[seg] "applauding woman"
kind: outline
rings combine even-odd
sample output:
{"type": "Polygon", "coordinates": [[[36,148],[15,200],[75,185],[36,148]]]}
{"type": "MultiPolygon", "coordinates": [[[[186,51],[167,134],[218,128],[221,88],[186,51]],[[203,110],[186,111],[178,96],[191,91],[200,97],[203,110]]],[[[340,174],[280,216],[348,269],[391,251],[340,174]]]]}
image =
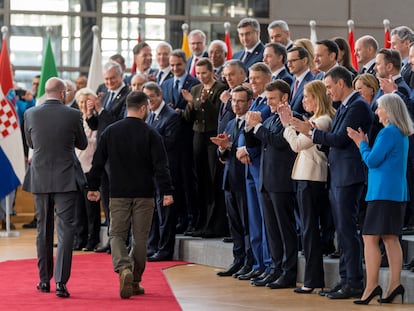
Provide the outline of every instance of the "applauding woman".
{"type": "MultiPolygon", "coordinates": [[[[330,207],[328,197],[327,183],[328,167],[326,154],[318,149],[309,136],[296,132],[294,128],[288,125],[292,121],[292,113],[289,105],[285,105],[279,112],[282,122],[286,128],[285,129],[283,135],[288,142],[292,150],[298,153],[292,172],[292,179],[297,180],[297,198],[301,221],[301,229],[303,236],[303,246],[306,263],[305,268],[304,285],[294,290],[297,293],[310,293],[316,288],[324,288],[324,282],[323,256],[322,256],[321,233],[319,227],[320,219],[330,213],[330,207]]],[[[303,106],[306,112],[313,116],[308,120],[321,130],[329,131],[335,111],[330,98],[326,93],[325,84],[317,79],[306,84],[304,88],[303,106]]]]}
{"type": "Polygon", "coordinates": [[[401,301],[403,301],[405,291],[401,283],[402,252],[399,237],[403,223],[406,202],[408,201],[408,195],[406,175],[408,152],[408,136],[414,133],[413,125],[406,107],[401,98],[394,94],[386,94],[377,99],[378,105],[376,112],[379,118],[379,122],[385,127],[379,132],[372,148],[369,147],[367,136],[361,129],[348,128],[348,135],[359,148],[363,160],[368,168],[368,188],[366,199],[368,203],[363,229],[364,252],[367,278],[366,287],[361,299],[353,302],[357,304],[368,304],[373,297],[380,296],[379,302],[386,303],[391,303],[397,295],[401,295],[401,301]],[[381,238],[384,243],[388,259],[390,275],[386,298],[381,299],[382,290],[378,283],[378,277],[381,259],[379,244],[381,238]]]}

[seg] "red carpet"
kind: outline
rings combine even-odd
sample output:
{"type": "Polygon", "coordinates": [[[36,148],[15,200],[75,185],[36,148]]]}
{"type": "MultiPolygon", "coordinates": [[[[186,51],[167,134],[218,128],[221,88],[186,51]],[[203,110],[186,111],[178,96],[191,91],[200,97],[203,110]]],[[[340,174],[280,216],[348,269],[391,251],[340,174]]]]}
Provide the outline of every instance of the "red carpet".
{"type": "Polygon", "coordinates": [[[35,288],[38,278],[37,263],[36,259],[9,261],[0,263],[0,310],[91,310],[135,310],[146,311],[165,310],[172,311],[181,309],[170,288],[162,269],[185,263],[177,261],[147,263],[141,284],[145,289],[145,295],[133,296],[129,299],[121,299],[119,295],[119,283],[118,274],[113,272],[111,256],[106,254],[74,255],[73,260],[71,277],[67,285],[71,298],[65,299],[56,297],[54,279],[51,280],[51,293],[40,293],[35,288]]]}

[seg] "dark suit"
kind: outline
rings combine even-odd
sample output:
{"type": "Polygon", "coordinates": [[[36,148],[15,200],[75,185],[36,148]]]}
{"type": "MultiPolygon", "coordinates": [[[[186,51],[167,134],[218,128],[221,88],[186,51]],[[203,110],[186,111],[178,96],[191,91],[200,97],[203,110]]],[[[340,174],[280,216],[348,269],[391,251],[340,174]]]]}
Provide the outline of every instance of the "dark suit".
{"type": "Polygon", "coordinates": [[[348,137],[346,128],[351,127],[355,129],[361,128],[365,133],[369,133],[373,118],[372,112],[366,103],[358,93],[354,92],[347,102],[343,104],[337,111],[332,124],[332,128],[330,132],[326,132],[318,130],[314,130],[313,135],[313,142],[317,144],[321,144],[329,147],[329,154],[328,158],[330,177],[330,199],[335,226],[337,231],[338,245],[341,253],[339,270],[342,285],[348,285],[354,288],[362,288],[362,282],[363,278],[362,267],[361,247],[357,231],[356,219],[358,214],[359,204],[365,180],[365,175],[364,166],[358,149],[351,139],[348,137]]]}
{"type": "Polygon", "coordinates": [[[248,266],[252,266],[253,262],[252,250],[250,244],[247,204],[246,190],[245,173],[245,166],[236,158],[237,142],[241,132],[243,131],[244,121],[240,124],[239,129],[235,129],[236,125],[236,118],[229,121],[225,130],[231,137],[232,147],[218,156],[225,162],[223,177],[222,189],[224,190],[227,213],[231,237],[233,238],[233,251],[234,263],[248,266]]]}
{"type": "Polygon", "coordinates": [[[232,109],[232,105],[231,100],[230,100],[225,103],[221,101],[218,117],[218,122],[217,133],[220,134],[224,132],[226,128],[229,121],[235,117],[235,115],[232,109]]]}
{"type": "Polygon", "coordinates": [[[294,77],[285,69],[287,68],[283,68],[276,76],[272,76],[272,80],[275,80],[280,79],[286,82],[291,86],[294,80],[294,77]]]}
{"type": "Polygon", "coordinates": [[[367,73],[374,75],[376,78],[376,72],[374,68],[375,66],[375,62],[369,66],[370,67],[364,70],[364,66],[363,68],[362,66],[358,72],[358,74],[367,73]]]}
{"type": "MultiPolygon", "coordinates": [[[[160,189],[156,189],[156,208],[153,219],[150,233],[148,239],[148,244],[147,248],[149,257],[156,253],[162,258],[172,258],[174,251],[175,240],[176,212],[176,206],[183,203],[176,200],[174,205],[167,206],[163,206],[163,193],[160,192],[160,189]]],[[[179,162],[179,152],[178,143],[181,127],[181,118],[170,106],[164,105],[159,114],[153,121],[149,116],[147,123],[156,129],[163,139],[169,162],[170,170],[174,188],[177,188],[177,174],[179,162]]]]}
{"type": "Polygon", "coordinates": [[[233,59],[237,59],[242,60],[247,70],[252,65],[258,62],[263,62],[264,45],[261,41],[255,48],[252,53],[251,53],[245,57],[244,58],[246,51],[245,49],[237,52],[233,54],[233,59]]]}
{"type": "Polygon", "coordinates": [[[311,71],[309,71],[305,76],[301,82],[300,82],[294,95],[295,96],[292,96],[296,79],[292,82],[291,87],[291,96],[290,105],[292,110],[302,115],[307,113],[304,109],[302,104],[303,96],[304,85],[308,82],[314,80],[315,77],[311,71]]]}
{"type": "Polygon", "coordinates": [[[297,248],[298,244],[295,226],[294,209],[295,202],[294,191],[295,190],[294,183],[291,177],[292,170],[296,155],[291,149],[288,143],[283,136],[284,128],[277,113],[265,120],[263,124],[254,135],[253,129],[245,134],[247,146],[253,146],[259,143],[261,147],[260,184],[261,195],[263,203],[263,212],[268,244],[272,259],[274,272],[283,275],[286,281],[290,284],[295,284],[296,280],[297,266],[297,248]]]}
{"type": "Polygon", "coordinates": [[[56,207],[56,221],[58,240],[54,278],[57,283],[67,283],[70,276],[74,230],[74,216],[77,192],[85,187],[86,181],[80,165],[75,155],[75,147],[84,151],[88,143],[84,130],[82,118],[80,111],[67,107],[56,100],[47,100],[44,104],[31,108],[25,112],[25,132],[28,146],[34,150],[33,155],[24,180],[22,189],[34,193],[35,207],[35,214],[37,221],[37,237],[36,242],[38,257],[38,264],[40,281],[48,284],[53,275],[53,247],[54,225],[54,211],[56,207]]]}
{"type": "MultiPolygon", "coordinates": [[[[179,206],[176,204],[179,217],[179,222],[184,226],[194,226],[193,217],[195,222],[197,217],[195,203],[194,177],[193,166],[193,153],[192,149],[193,141],[193,135],[192,124],[183,120],[181,135],[179,140],[180,152],[179,158],[180,162],[179,169],[180,167],[178,187],[176,190],[176,196],[182,196],[183,199],[178,200],[184,202],[184,206],[179,206]]],[[[181,110],[180,116],[187,105],[187,103],[181,93],[181,91],[176,102],[174,99],[173,91],[174,87],[174,78],[171,78],[164,81],[161,86],[165,103],[175,109],[181,110]]],[[[189,75],[186,75],[182,88],[190,91],[193,86],[201,83],[197,80],[189,75]]]]}
{"type": "MultiPolygon", "coordinates": [[[[191,71],[190,73],[192,62],[193,64],[194,55],[190,56],[187,60],[186,71],[186,73],[190,75],[191,71]]],[[[205,57],[208,57],[208,52],[206,51],[204,51],[201,56],[197,56],[197,60],[198,59],[205,57]]]]}
{"type": "Polygon", "coordinates": [[[411,89],[414,89],[414,73],[411,68],[411,65],[407,62],[401,69],[401,74],[403,78],[407,84],[411,89]]]}
{"type": "MultiPolygon", "coordinates": [[[[259,145],[252,147],[246,146],[245,140],[244,132],[239,136],[238,147],[244,146],[247,147],[247,151],[251,160],[251,164],[246,165],[246,189],[248,204],[249,229],[250,239],[254,261],[253,269],[259,270],[270,269],[272,260],[269,252],[264,222],[264,218],[262,201],[260,197],[260,183],[259,179],[260,171],[260,167],[261,149],[259,145]]],[[[270,114],[270,109],[265,98],[257,97],[249,109],[251,111],[261,111],[262,120],[266,120],[270,114]]]]}

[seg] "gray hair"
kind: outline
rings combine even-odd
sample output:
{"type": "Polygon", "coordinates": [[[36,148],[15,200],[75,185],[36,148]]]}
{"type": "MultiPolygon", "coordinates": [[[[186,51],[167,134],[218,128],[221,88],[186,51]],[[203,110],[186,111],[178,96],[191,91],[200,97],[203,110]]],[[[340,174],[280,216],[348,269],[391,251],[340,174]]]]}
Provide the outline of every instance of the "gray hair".
{"type": "Polygon", "coordinates": [[[121,76],[123,73],[123,72],[122,68],[120,64],[114,61],[110,61],[106,63],[103,68],[103,71],[106,72],[112,69],[112,68],[116,68],[116,70],[121,76]]]}
{"type": "Polygon", "coordinates": [[[159,50],[157,49],[161,47],[165,47],[169,48],[170,52],[173,50],[173,49],[170,43],[166,42],[167,41],[163,41],[161,42],[157,45],[156,50],[159,50]]]}
{"type": "Polygon", "coordinates": [[[276,21],[272,21],[268,26],[268,30],[278,27],[283,31],[289,31],[289,27],[287,23],[283,20],[274,20],[276,21]]]}
{"type": "Polygon", "coordinates": [[[414,41],[414,33],[412,29],[406,26],[401,26],[394,28],[391,32],[391,36],[396,35],[400,41],[404,41],[408,39],[411,43],[412,42],[414,41]]]}
{"type": "Polygon", "coordinates": [[[377,101],[379,107],[383,108],[388,114],[389,118],[389,122],[397,127],[404,135],[409,136],[413,134],[414,132],[413,122],[410,116],[406,105],[399,95],[395,94],[384,94],[383,96],[379,97],[377,101]]]}
{"type": "Polygon", "coordinates": [[[221,46],[224,52],[227,54],[228,50],[227,46],[224,41],[220,40],[212,40],[210,44],[208,49],[209,51],[212,46],[217,44],[221,46]]]}
{"type": "Polygon", "coordinates": [[[192,36],[196,35],[200,35],[202,38],[205,45],[206,41],[206,35],[202,30],[196,29],[194,30],[192,30],[188,35],[188,39],[190,40],[192,36]]]}

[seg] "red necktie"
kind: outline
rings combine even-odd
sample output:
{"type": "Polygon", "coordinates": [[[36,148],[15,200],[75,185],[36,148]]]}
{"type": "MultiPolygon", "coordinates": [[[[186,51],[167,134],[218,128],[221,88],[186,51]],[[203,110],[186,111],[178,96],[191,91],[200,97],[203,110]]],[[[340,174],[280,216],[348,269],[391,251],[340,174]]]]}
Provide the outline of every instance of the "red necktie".
{"type": "Polygon", "coordinates": [[[196,76],[196,64],[198,60],[198,58],[196,57],[194,57],[193,66],[191,70],[190,75],[194,77],[196,76]]]}
{"type": "Polygon", "coordinates": [[[294,97],[298,88],[299,84],[299,80],[296,80],[295,83],[292,94],[292,99],[294,97]]]}

